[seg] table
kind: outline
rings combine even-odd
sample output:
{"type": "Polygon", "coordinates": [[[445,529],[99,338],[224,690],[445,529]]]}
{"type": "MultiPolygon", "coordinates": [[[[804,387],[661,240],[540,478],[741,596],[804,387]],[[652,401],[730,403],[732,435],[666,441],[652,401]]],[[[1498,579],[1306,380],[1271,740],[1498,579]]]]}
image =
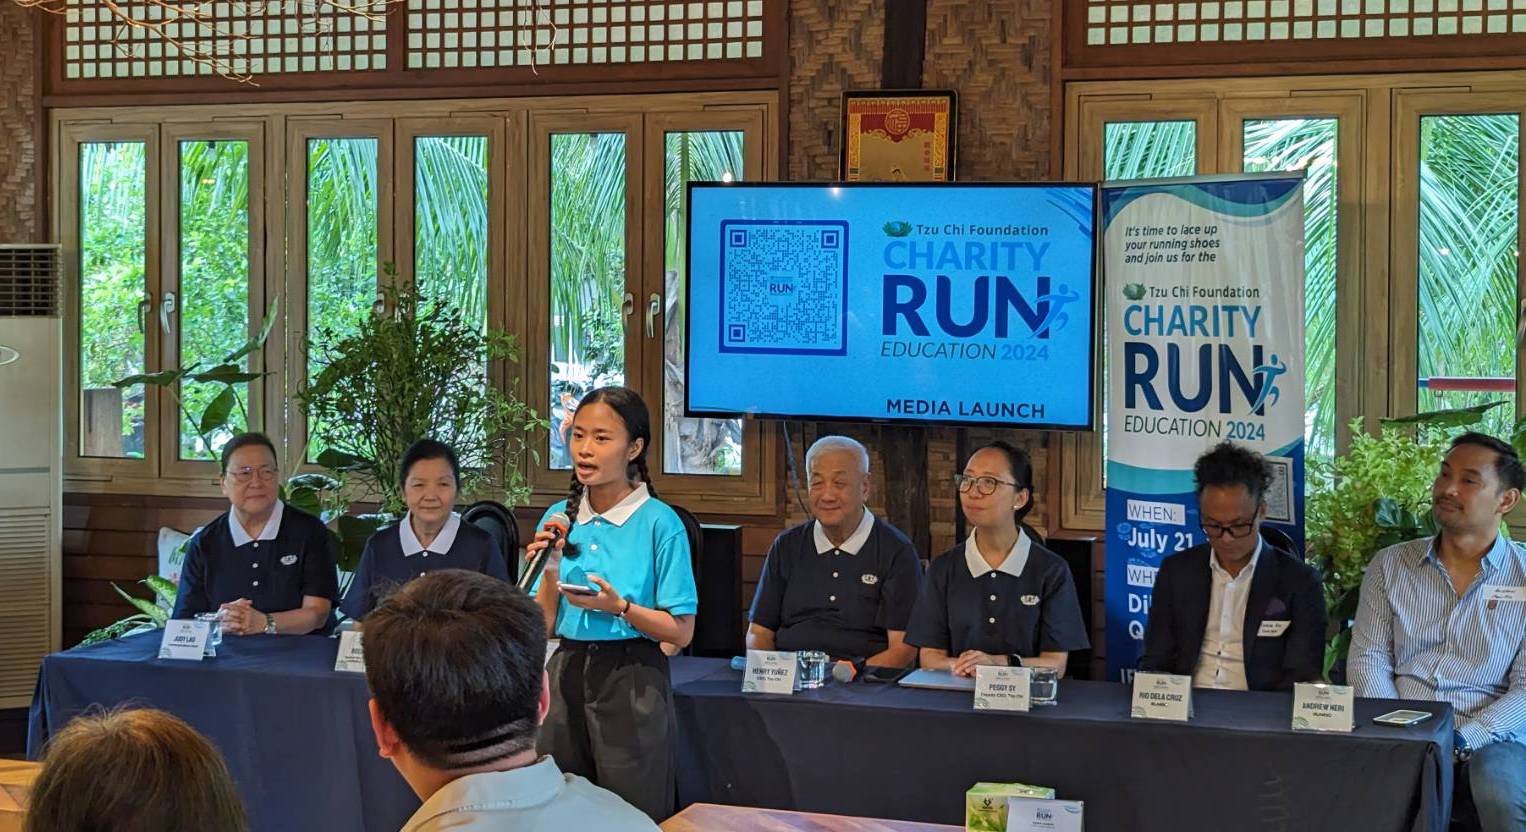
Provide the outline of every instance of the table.
{"type": "MultiPolygon", "coordinates": [[[[37,759],[46,740],[86,707],[130,704],[163,709],[179,716],[213,741],[224,756],[243,796],[254,832],[322,829],[326,832],[396,832],[419,806],[419,801],[388,760],[379,757],[369,720],[367,684],[362,674],[333,672],[338,640],[321,636],[250,636],[225,638],[216,657],[199,663],[157,659],[162,632],[151,632],[47,656],[43,663],[29,717],[28,758],[37,759]]],[[[674,684],[683,684],[713,671],[715,662],[678,657],[671,663],[674,684]]]]}
{"type": "Polygon", "coordinates": [[[0,759],[0,832],[22,832],[26,801],[40,768],[36,763],[0,759]]]}
{"type": "Polygon", "coordinates": [[[714,671],[675,689],[679,728],[679,805],[704,802],[954,824],[963,822],[963,794],[975,781],[1018,782],[1054,787],[1059,798],[1085,801],[1088,830],[1184,830],[1445,830],[1450,807],[1452,712],[1444,703],[1406,702],[1401,706],[1429,711],[1436,716],[1416,727],[1394,728],[1371,725],[1370,718],[1402,704],[1391,700],[1356,700],[1357,730],[1348,736],[1291,731],[1291,693],[1195,691],[1195,718],[1189,725],[1129,719],[1130,688],[1109,682],[1061,681],[1058,705],[1028,713],[973,711],[971,692],[921,690],[882,685],[835,685],[790,696],[740,694],[741,674],[716,661],[714,671]]]}
{"type": "Polygon", "coordinates": [[[855,818],[831,815],[697,803],[689,806],[659,826],[665,832],[714,832],[721,829],[730,832],[963,832],[964,827],[866,818],[855,818]]]}

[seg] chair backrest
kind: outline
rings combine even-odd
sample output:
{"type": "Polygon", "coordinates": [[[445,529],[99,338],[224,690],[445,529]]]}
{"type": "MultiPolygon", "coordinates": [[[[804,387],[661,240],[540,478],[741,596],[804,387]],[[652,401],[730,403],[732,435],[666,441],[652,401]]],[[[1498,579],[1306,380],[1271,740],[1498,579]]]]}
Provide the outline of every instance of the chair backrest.
{"type": "Polygon", "coordinates": [[[500,547],[507,564],[510,582],[518,581],[520,569],[519,542],[518,529],[511,511],[503,505],[495,501],[485,500],[470,505],[462,513],[462,520],[485,531],[493,537],[500,547]]]}
{"type": "Polygon", "coordinates": [[[1301,548],[1297,546],[1289,535],[1281,530],[1263,523],[1261,527],[1261,535],[1266,543],[1285,550],[1293,554],[1301,559],[1305,559],[1305,554],[1301,548]]]}

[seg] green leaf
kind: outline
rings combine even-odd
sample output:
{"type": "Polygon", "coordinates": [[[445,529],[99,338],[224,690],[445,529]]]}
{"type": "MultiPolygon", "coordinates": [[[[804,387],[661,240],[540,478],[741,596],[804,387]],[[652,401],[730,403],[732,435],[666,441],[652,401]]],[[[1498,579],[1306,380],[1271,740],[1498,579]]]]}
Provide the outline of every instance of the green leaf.
{"type": "Polygon", "coordinates": [[[258,335],[251,338],[240,347],[223,358],[225,364],[234,363],[262,348],[266,342],[278,317],[279,293],[273,299],[265,317],[265,321],[258,335]]]}
{"type": "Polygon", "coordinates": [[[85,647],[120,637],[142,625],[154,623],[148,616],[137,614],[113,623],[105,627],[92,631],[84,637],[76,647],[85,647]]]}
{"type": "Polygon", "coordinates": [[[174,385],[193,370],[196,365],[192,365],[192,367],[175,370],[169,370],[152,373],[134,374],[112,382],[112,386],[121,389],[141,384],[164,387],[174,385]]]}
{"type": "Polygon", "coordinates": [[[379,528],[396,519],[390,515],[376,514],[363,514],[361,515],[343,515],[338,518],[337,527],[337,534],[339,541],[339,567],[346,571],[354,571],[358,565],[366,542],[379,528]]]}
{"type": "Polygon", "coordinates": [[[1447,428],[1469,427],[1477,424],[1491,410],[1507,403],[1505,399],[1469,407],[1437,410],[1412,415],[1381,420],[1381,425],[1390,426],[1419,425],[1428,427],[1447,428]]]}
{"type": "Polygon", "coordinates": [[[205,371],[191,376],[192,381],[203,383],[221,383],[230,385],[244,383],[261,378],[267,374],[248,372],[242,369],[238,364],[222,364],[205,371]]]}
{"type": "Polygon", "coordinates": [[[1526,459],[1526,418],[1523,418],[1514,425],[1511,438],[1511,443],[1519,455],[1526,459]]]}
{"type": "Polygon", "coordinates": [[[168,620],[171,611],[162,609],[154,602],[132,596],[113,583],[113,588],[119,595],[152,620],[158,626],[163,626],[164,622],[168,620]]]}
{"type": "Polygon", "coordinates": [[[332,448],[328,448],[319,454],[315,462],[321,466],[336,471],[347,471],[362,470],[369,466],[367,461],[353,455],[332,448]]]}
{"type": "Polygon", "coordinates": [[[339,480],[320,473],[307,473],[294,476],[287,480],[287,486],[298,490],[325,491],[337,490],[342,485],[339,480]]]}
{"type": "Polygon", "coordinates": [[[232,387],[225,387],[221,393],[206,407],[201,416],[198,430],[203,437],[226,427],[229,416],[237,404],[237,397],[232,387]]]}
{"type": "Polygon", "coordinates": [[[149,575],[141,582],[153,590],[161,607],[172,611],[177,600],[178,588],[176,584],[158,575],[149,575]]]}

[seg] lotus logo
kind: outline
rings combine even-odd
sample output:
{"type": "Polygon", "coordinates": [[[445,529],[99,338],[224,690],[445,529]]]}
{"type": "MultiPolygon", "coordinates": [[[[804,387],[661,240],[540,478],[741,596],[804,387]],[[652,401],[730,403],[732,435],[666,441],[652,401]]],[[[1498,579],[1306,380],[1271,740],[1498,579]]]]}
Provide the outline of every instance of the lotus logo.
{"type": "Polygon", "coordinates": [[[896,237],[904,237],[909,235],[912,231],[912,227],[910,223],[902,221],[894,221],[883,224],[883,231],[887,236],[896,237]]]}
{"type": "Polygon", "coordinates": [[[1145,288],[1144,284],[1138,283],[1130,283],[1123,286],[1123,293],[1126,298],[1130,300],[1139,300],[1143,298],[1145,294],[1145,288]]]}
{"type": "Polygon", "coordinates": [[[0,344],[0,366],[10,364],[19,360],[20,354],[17,350],[0,344]]]}

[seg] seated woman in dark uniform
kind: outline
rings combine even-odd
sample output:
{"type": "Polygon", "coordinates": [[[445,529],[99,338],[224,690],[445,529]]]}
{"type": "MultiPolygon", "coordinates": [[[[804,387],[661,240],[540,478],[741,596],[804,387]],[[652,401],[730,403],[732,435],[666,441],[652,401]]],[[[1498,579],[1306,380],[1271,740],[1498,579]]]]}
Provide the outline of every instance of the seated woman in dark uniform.
{"type": "Polygon", "coordinates": [[[1063,676],[1069,651],[1090,647],[1071,573],[1064,559],[1036,542],[1020,528],[1020,520],[1031,507],[1033,469],[1025,452],[1005,442],[993,442],[976,451],[957,480],[962,511],[974,530],[966,541],[934,560],[908,626],[906,642],[920,648],[920,663],[923,668],[948,670],[958,676],[974,676],[977,665],[1052,667],[1063,676]]]}
{"type": "Polygon", "coordinates": [[[267,634],[305,634],[329,625],[338,592],[334,539],[320,520],[277,499],[277,466],[273,443],[261,433],[245,433],[231,439],[222,449],[220,487],[231,503],[230,510],[203,527],[189,540],[172,617],[179,619],[217,610],[224,611],[223,632],[230,635],[267,634]]]}
{"type": "Polygon", "coordinates": [[[409,580],[441,569],[463,569],[482,573],[508,581],[507,565],[500,547],[486,531],[462,522],[460,516],[452,511],[459,487],[459,463],[455,452],[447,444],[425,438],[414,443],[405,453],[400,468],[400,479],[408,512],[398,524],[377,531],[366,543],[359,566],[339,608],[349,618],[361,620],[385,597],[409,580]]]}

